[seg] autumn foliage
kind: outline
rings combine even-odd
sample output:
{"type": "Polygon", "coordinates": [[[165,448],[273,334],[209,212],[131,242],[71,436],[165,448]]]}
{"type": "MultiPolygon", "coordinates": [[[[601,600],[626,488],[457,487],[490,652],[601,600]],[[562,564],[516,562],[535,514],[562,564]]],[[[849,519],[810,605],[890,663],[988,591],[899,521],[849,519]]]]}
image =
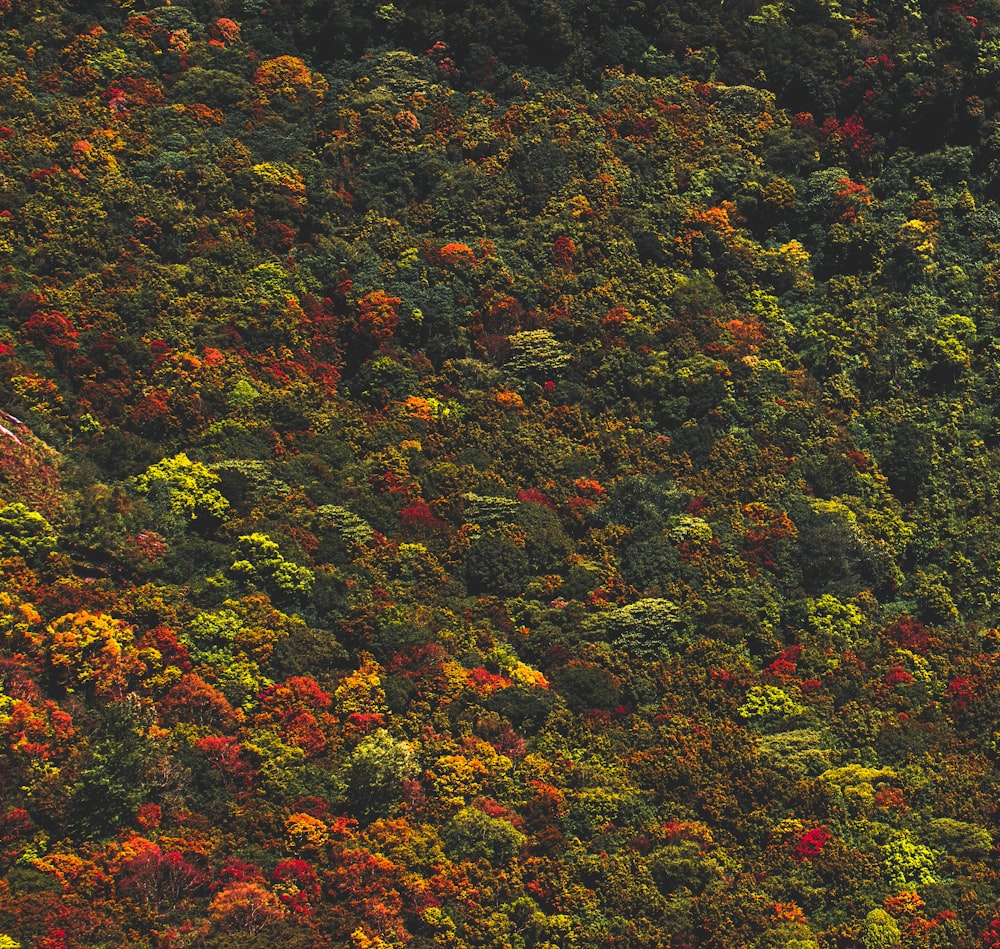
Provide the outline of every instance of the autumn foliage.
{"type": "Polygon", "coordinates": [[[0,949],[299,947],[303,949],[725,949],[1000,946],[996,789],[1000,727],[997,367],[1000,11],[986,2],[720,5],[328,3],[33,4],[0,0],[0,190],[0,949]]]}

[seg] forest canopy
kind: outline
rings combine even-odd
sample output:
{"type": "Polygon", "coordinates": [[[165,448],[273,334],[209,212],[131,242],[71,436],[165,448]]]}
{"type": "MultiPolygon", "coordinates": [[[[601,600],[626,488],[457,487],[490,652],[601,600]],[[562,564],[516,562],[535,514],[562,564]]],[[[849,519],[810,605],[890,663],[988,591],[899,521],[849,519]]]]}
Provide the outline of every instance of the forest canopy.
{"type": "Polygon", "coordinates": [[[775,949],[1000,947],[996,785],[1000,782],[998,295],[1000,291],[1000,9],[992,0],[699,4],[680,2],[319,3],[314,0],[175,0],[169,4],[0,1],[0,949],[299,947],[303,949],[775,949]]]}

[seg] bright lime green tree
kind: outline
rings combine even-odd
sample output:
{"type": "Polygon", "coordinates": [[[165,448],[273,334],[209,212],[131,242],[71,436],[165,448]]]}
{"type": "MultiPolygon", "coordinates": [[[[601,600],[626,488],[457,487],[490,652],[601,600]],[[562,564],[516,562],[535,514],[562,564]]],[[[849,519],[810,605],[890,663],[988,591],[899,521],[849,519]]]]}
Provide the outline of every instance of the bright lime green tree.
{"type": "Polygon", "coordinates": [[[783,689],[770,685],[752,686],[748,691],[743,705],[738,710],[741,717],[761,723],[772,724],[802,714],[806,708],[796,701],[783,689]]]}
{"type": "Polygon", "coordinates": [[[193,461],[183,452],[169,458],[165,458],[151,466],[145,472],[134,479],[134,485],[139,492],[148,496],[156,508],[180,526],[211,527],[222,521],[229,508],[229,504],[215,486],[220,481],[219,477],[201,462],[193,461]]]}
{"type": "Polygon", "coordinates": [[[0,507],[0,557],[9,556],[19,556],[29,561],[42,558],[47,553],[54,549],[56,544],[56,535],[48,521],[40,514],[19,501],[0,507]]]}
{"type": "Polygon", "coordinates": [[[315,577],[310,569],[284,559],[277,543],[264,533],[256,532],[238,537],[236,559],[229,568],[229,574],[277,596],[306,598],[310,595],[315,577]]]}
{"type": "Polygon", "coordinates": [[[891,949],[900,945],[901,933],[896,921],[886,912],[881,909],[874,909],[866,916],[862,931],[861,942],[865,949],[891,949]]]}

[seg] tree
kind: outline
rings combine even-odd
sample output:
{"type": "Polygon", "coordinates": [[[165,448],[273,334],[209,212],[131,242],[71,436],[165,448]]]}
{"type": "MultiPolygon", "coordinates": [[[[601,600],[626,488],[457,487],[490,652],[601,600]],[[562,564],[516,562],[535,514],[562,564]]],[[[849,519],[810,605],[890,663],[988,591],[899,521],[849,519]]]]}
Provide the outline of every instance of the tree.
{"type": "Polygon", "coordinates": [[[891,949],[900,945],[901,935],[899,927],[889,914],[880,909],[875,909],[868,913],[865,919],[861,935],[861,941],[865,949],[891,949]]]}
{"type": "Polygon", "coordinates": [[[143,670],[143,663],[134,645],[134,630],[130,625],[105,614],[78,611],[61,616],[48,625],[43,632],[34,635],[36,645],[43,654],[55,679],[69,691],[81,686],[103,697],[121,701],[126,690],[139,672],[143,670]]]}
{"type": "Polygon", "coordinates": [[[119,892],[135,901],[159,908],[164,902],[172,909],[201,893],[208,882],[208,874],[194,865],[179,851],[164,852],[157,843],[136,837],[127,841],[124,852],[131,855],[123,861],[117,879],[119,892]]]}
{"type": "Polygon", "coordinates": [[[757,720],[766,725],[774,725],[786,719],[793,718],[806,712],[805,706],[793,699],[786,691],[772,685],[752,686],[748,691],[744,702],[738,710],[741,717],[751,720],[757,720]]]}
{"type": "Polygon", "coordinates": [[[510,335],[509,342],[511,355],[504,368],[512,375],[528,381],[541,382],[550,381],[560,378],[572,359],[550,329],[538,329],[526,330],[510,335]]]}
{"type": "Polygon", "coordinates": [[[610,640],[615,649],[634,655],[654,657],[681,650],[691,643],[678,606],[671,601],[663,598],[650,597],[640,599],[632,603],[600,612],[589,618],[586,627],[600,637],[610,640]]]}
{"type": "Polygon", "coordinates": [[[412,747],[406,742],[395,739],[386,729],[380,728],[361,740],[346,762],[344,781],[346,798],[351,811],[360,817],[370,819],[387,814],[402,799],[403,781],[413,777],[418,771],[412,747]]]}
{"type": "Polygon", "coordinates": [[[915,842],[908,831],[897,831],[892,834],[888,842],[882,847],[886,874],[893,884],[900,887],[915,884],[928,884],[936,882],[934,871],[940,855],[925,845],[915,842]]]}
{"type": "Polygon", "coordinates": [[[221,479],[200,462],[193,461],[183,452],[168,459],[164,459],[151,466],[141,475],[135,478],[133,483],[138,492],[148,495],[161,514],[180,527],[192,526],[200,530],[207,530],[221,522],[227,513],[229,504],[215,486],[221,479]]]}
{"type": "Polygon", "coordinates": [[[283,55],[264,61],[256,70],[253,81],[261,101],[264,105],[284,111],[304,113],[321,104],[329,85],[321,74],[309,70],[304,61],[297,56],[283,55]]]}
{"type": "Polygon", "coordinates": [[[497,868],[509,863],[519,852],[528,839],[507,820],[492,816],[474,807],[463,807],[452,819],[444,835],[449,852],[460,859],[484,859],[497,868]]]}
{"type": "Polygon", "coordinates": [[[621,703],[621,695],[620,684],[610,672],[591,663],[575,661],[557,668],[552,674],[553,681],[559,694],[563,696],[571,709],[578,712],[594,709],[610,710],[621,703]]]}
{"type": "Polygon", "coordinates": [[[72,821],[76,828],[88,836],[102,836],[114,833],[119,826],[134,815],[152,789],[154,765],[160,753],[156,742],[150,735],[152,716],[150,708],[136,694],[129,694],[118,703],[108,706],[102,711],[98,728],[87,744],[79,769],[79,782],[73,793],[71,805],[72,821]]]}
{"type": "Polygon", "coordinates": [[[225,933],[240,930],[253,934],[258,933],[267,926],[283,918],[287,914],[277,895],[263,884],[252,880],[244,880],[235,882],[219,891],[213,898],[209,906],[209,915],[225,933]]]}
{"type": "Polygon", "coordinates": [[[229,568],[230,575],[263,589],[276,597],[291,600],[309,598],[315,578],[311,570],[285,559],[277,543],[264,533],[256,532],[240,536],[237,541],[236,558],[229,568]]]}
{"type": "Polygon", "coordinates": [[[194,673],[185,673],[167,692],[157,704],[162,720],[167,723],[187,722],[227,731],[234,729],[240,720],[240,716],[222,693],[194,673]]]}
{"type": "Polygon", "coordinates": [[[475,537],[467,550],[464,560],[466,581],[470,594],[488,593],[503,596],[512,596],[522,591],[529,575],[529,562],[525,550],[503,535],[491,533],[475,537]]]}
{"type": "Polygon", "coordinates": [[[57,538],[53,528],[43,516],[19,501],[0,507],[0,556],[15,556],[22,557],[29,562],[42,560],[46,554],[55,549],[57,538]]]}
{"type": "Polygon", "coordinates": [[[802,922],[782,922],[770,927],[762,937],[754,943],[754,949],[816,949],[819,945],[809,926],[802,922]]]}

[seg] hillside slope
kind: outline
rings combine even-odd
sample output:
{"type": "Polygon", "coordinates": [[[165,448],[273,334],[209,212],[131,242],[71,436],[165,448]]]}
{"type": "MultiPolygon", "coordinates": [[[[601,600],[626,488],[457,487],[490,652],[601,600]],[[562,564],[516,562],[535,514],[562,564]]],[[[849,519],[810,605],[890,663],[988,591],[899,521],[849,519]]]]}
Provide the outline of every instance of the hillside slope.
{"type": "Polygon", "coordinates": [[[0,281],[0,947],[595,947],[963,947],[1000,945],[996,785],[1000,729],[997,367],[999,10],[988,2],[770,5],[713,11],[673,4],[361,5],[280,3],[61,6],[0,1],[0,281]]]}

